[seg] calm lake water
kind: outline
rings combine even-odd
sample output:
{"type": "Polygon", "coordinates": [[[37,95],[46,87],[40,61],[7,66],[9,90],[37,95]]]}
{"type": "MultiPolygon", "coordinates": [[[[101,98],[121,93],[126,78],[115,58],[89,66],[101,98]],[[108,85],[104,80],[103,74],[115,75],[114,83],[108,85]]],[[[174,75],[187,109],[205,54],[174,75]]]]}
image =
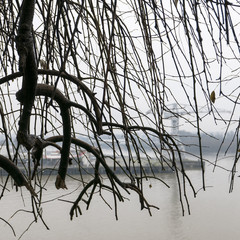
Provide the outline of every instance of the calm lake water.
{"type": "MultiPolygon", "coordinates": [[[[67,181],[68,190],[55,190],[54,185],[55,178],[50,179],[49,184],[49,189],[45,192],[43,197],[45,201],[53,200],[43,204],[43,215],[50,229],[46,229],[39,219],[37,223],[33,223],[28,231],[20,239],[27,240],[37,239],[46,240],[52,239],[63,240],[69,239],[98,240],[112,239],[119,240],[125,239],[154,240],[159,239],[176,240],[180,239],[189,240],[199,240],[206,239],[215,240],[238,239],[240,235],[239,219],[240,211],[240,178],[236,177],[235,183],[234,192],[230,194],[228,192],[230,176],[229,172],[219,169],[212,173],[212,167],[206,166],[206,182],[208,187],[205,192],[200,190],[194,199],[189,189],[189,198],[191,210],[191,215],[186,214],[182,217],[182,210],[180,205],[178,191],[174,174],[164,174],[158,175],[172,187],[169,189],[159,182],[153,180],[146,182],[147,186],[151,185],[146,194],[149,202],[158,206],[160,210],[152,210],[153,217],[150,217],[147,211],[140,211],[139,203],[136,194],[132,193],[129,200],[118,204],[118,213],[119,221],[115,220],[114,211],[110,209],[100,198],[96,196],[87,212],[82,205],[83,215],[73,219],[71,222],[69,218],[69,212],[71,204],[54,199],[79,187],[76,182],[67,181]]],[[[17,237],[14,237],[10,227],[0,219],[1,239],[6,239],[10,240],[19,238],[23,232],[33,220],[32,214],[23,211],[16,213],[11,219],[11,215],[18,209],[31,210],[29,204],[28,193],[24,194],[24,198],[21,197],[21,192],[10,191],[6,193],[5,197],[0,201],[0,207],[1,217],[9,221],[15,229],[17,237]]],[[[201,188],[201,172],[196,170],[189,172],[193,182],[197,189],[201,188]]],[[[78,196],[79,189],[71,195],[62,197],[62,199],[67,199],[72,201],[78,196]]],[[[231,167],[231,161],[225,159],[220,162],[223,167],[231,167]]],[[[105,193],[105,198],[111,200],[111,195],[105,193]]]]}

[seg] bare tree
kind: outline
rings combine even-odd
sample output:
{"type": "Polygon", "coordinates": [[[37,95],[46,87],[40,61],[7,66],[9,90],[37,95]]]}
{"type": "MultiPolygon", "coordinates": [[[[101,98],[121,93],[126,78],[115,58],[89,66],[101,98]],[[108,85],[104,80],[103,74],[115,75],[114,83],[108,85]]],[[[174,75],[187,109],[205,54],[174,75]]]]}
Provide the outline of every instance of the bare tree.
{"type": "MultiPolygon", "coordinates": [[[[103,1],[82,0],[66,1],[46,0],[40,1],[24,0],[8,1],[2,0],[0,7],[0,36],[1,132],[4,138],[1,149],[7,153],[0,155],[0,166],[6,170],[14,180],[17,186],[26,186],[30,193],[36,208],[41,204],[41,176],[45,167],[42,163],[45,150],[50,146],[59,149],[61,154],[55,185],[57,189],[67,187],[66,177],[70,162],[78,165],[78,175],[89,174],[92,178],[87,182],[80,178],[84,186],[70,211],[71,219],[76,211],[81,213],[80,204],[89,206],[95,193],[105,190],[112,192],[116,209],[118,201],[124,201],[124,195],[134,191],[139,195],[142,209],[146,208],[150,212],[152,207],[143,194],[143,180],[153,177],[163,182],[157,174],[156,164],[163,170],[170,169],[176,173],[180,195],[180,201],[184,211],[184,200],[187,204],[186,183],[190,184],[194,197],[196,192],[185,170],[180,140],[177,134],[170,131],[166,124],[166,114],[170,114],[185,121],[194,131],[198,139],[199,153],[190,157],[199,159],[202,171],[203,189],[205,189],[204,174],[204,161],[201,138],[202,134],[207,134],[202,124],[210,117],[216,123],[224,122],[226,130],[222,142],[231,128],[235,131],[232,141],[237,143],[235,158],[232,174],[233,180],[239,155],[239,73],[238,10],[240,6],[239,1],[191,1],[187,0],[151,1],[137,0],[119,1],[103,1]],[[217,108],[218,101],[229,106],[231,114],[227,117],[217,108]],[[85,153],[89,168],[83,165],[79,156],[80,151],[85,153]],[[115,170],[119,168],[129,181],[123,182],[115,170]],[[169,103],[173,103],[182,113],[172,110],[169,103]],[[109,181],[103,181],[102,174],[106,175],[109,181]],[[77,156],[71,155],[74,150],[77,156]],[[205,112],[201,113],[204,105],[205,112]],[[188,105],[186,109],[184,103],[188,105]]],[[[2,198],[9,177],[2,189],[2,198]]]]}

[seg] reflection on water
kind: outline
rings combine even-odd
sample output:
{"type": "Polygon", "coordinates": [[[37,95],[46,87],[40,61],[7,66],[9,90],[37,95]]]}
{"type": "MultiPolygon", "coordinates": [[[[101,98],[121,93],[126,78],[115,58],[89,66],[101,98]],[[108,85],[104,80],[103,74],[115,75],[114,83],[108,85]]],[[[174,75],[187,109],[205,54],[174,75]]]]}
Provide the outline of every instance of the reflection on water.
{"type": "MultiPolygon", "coordinates": [[[[154,180],[149,180],[146,184],[147,186],[152,185],[146,191],[147,198],[151,204],[156,204],[161,210],[152,210],[153,217],[150,217],[147,211],[140,211],[137,194],[131,193],[130,200],[118,204],[119,221],[115,220],[114,213],[99,197],[95,197],[89,210],[87,211],[82,207],[83,215],[73,219],[73,221],[69,221],[69,212],[71,205],[58,200],[50,201],[60,196],[64,196],[60,199],[75,201],[81,185],[74,181],[68,180],[68,191],[62,190],[55,190],[54,185],[55,178],[50,179],[48,191],[45,191],[43,197],[46,202],[43,205],[44,214],[43,215],[50,230],[48,232],[39,219],[37,224],[33,223],[30,229],[21,239],[25,240],[38,239],[44,240],[51,239],[66,240],[67,238],[72,239],[84,239],[93,240],[113,239],[120,240],[125,239],[154,240],[159,239],[178,240],[196,240],[209,239],[213,240],[238,239],[240,232],[239,226],[240,198],[240,178],[236,178],[235,185],[235,189],[232,194],[228,194],[229,173],[219,169],[213,174],[210,168],[207,166],[206,177],[208,187],[206,192],[199,191],[196,200],[193,197],[189,189],[189,198],[191,209],[191,215],[182,216],[182,210],[179,201],[178,188],[173,174],[163,174],[159,176],[172,187],[169,189],[161,183],[154,180]],[[67,196],[62,195],[75,190],[74,194],[67,196]]],[[[23,194],[24,198],[21,197],[21,192],[16,192],[12,191],[7,193],[0,203],[1,217],[9,221],[15,228],[18,238],[33,220],[33,216],[29,213],[21,211],[17,213],[14,217],[10,219],[11,215],[18,209],[31,210],[27,193],[23,194]]],[[[6,239],[10,240],[15,239],[10,228],[2,221],[0,221],[1,235],[1,239],[6,239]]],[[[197,189],[201,188],[201,171],[191,171],[189,173],[193,182],[197,189]]],[[[111,195],[105,192],[103,196],[111,202],[111,195]]],[[[228,165],[227,160],[223,164],[228,165]]]]}

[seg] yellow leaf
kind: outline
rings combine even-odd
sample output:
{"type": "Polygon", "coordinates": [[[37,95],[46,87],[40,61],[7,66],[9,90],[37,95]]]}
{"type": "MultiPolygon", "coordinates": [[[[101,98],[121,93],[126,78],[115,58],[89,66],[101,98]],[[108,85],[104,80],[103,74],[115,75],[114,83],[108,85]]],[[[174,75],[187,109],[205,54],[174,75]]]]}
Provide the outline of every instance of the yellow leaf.
{"type": "Polygon", "coordinates": [[[214,103],[215,103],[215,99],[216,99],[215,95],[215,91],[212,91],[211,95],[210,96],[211,101],[214,103]]]}

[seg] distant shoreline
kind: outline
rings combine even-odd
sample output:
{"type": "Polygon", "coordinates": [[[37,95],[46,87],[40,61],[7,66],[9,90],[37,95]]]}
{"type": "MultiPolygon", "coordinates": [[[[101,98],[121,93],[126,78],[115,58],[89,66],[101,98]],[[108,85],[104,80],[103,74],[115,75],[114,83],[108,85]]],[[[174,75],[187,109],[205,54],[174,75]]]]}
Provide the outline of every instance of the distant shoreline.
{"type": "MultiPolygon", "coordinates": [[[[118,166],[114,167],[112,166],[110,167],[113,172],[120,175],[125,174],[129,174],[130,171],[133,174],[139,174],[141,173],[146,175],[148,174],[169,173],[173,173],[175,172],[174,167],[168,166],[167,164],[161,165],[152,164],[151,166],[135,166],[130,168],[132,169],[128,169],[118,166]]],[[[92,175],[96,172],[93,166],[89,167],[90,166],[69,166],[68,169],[67,174],[70,175],[80,175],[78,174],[87,175],[92,175]]],[[[184,170],[194,170],[201,169],[201,163],[202,162],[198,161],[184,160],[186,161],[183,161],[184,170]]],[[[43,175],[57,175],[57,168],[53,166],[47,166],[45,167],[37,170],[37,172],[43,175]]],[[[9,174],[4,170],[0,168],[0,176],[5,176],[9,174]]],[[[100,167],[98,172],[100,173],[98,174],[106,174],[104,167],[100,167]]],[[[20,167],[20,170],[25,174],[26,174],[26,170],[22,167],[20,167]]],[[[181,169],[180,162],[178,165],[178,169],[181,169]]]]}

